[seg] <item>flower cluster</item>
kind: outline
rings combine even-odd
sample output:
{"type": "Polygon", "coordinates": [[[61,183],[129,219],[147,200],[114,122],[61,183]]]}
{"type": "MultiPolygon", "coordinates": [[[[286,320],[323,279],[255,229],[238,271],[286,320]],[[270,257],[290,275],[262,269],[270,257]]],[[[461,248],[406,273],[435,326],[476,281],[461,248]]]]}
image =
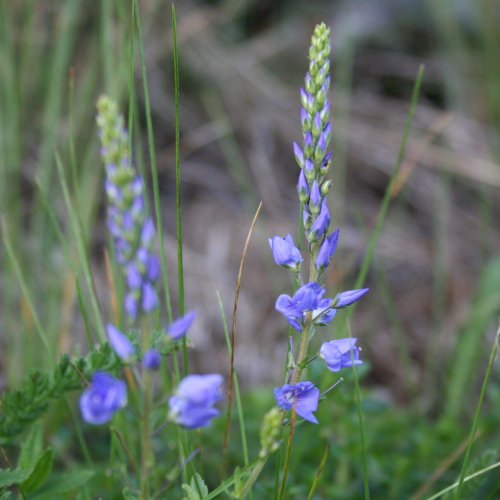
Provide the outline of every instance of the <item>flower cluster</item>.
{"type": "MultiPolygon", "coordinates": [[[[142,313],[149,313],[158,306],[158,297],[154,284],[160,276],[160,266],[158,258],[154,251],[155,228],[152,219],[147,215],[144,192],[144,182],[131,165],[127,133],[124,127],[124,120],[115,103],[107,97],[101,97],[98,102],[98,122],[102,147],[101,152],[106,168],[105,186],[109,204],[108,213],[108,226],[113,237],[117,261],[124,271],[127,285],[124,307],[131,319],[135,319],[142,313]]],[[[145,370],[155,370],[160,367],[163,355],[177,349],[177,342],[185,336],[197,313],[192,311],[171,323],[163,335],[152,336],[149,331],[142,331],[141,348],[115,325],[109,323],[106,329],[110,346],[125,365],[140,362],[145,370]]],[[[170,399],[170,420],[188,428],[205,427],[218,412],[213,406],[221,397],[222,375],[191,375],[181,381],[176,393],[170,399]]],[[[80,410],[85,421],[92,424],[101,424],[109,421],[116,412],[127,404],[127,390],[124,382],[105,372],[95,372],[89,387],[80,397],[80,410]]],[[[146,371],[142,379],[145,398],[152,394],[150,374],[146,371]]],[[[143,415],[142,419],[148,419],[149,415],[143,415]]]]}
{"type": "Polygon", "coordinates": [[[159,259],[154,251],[155,230],[153,221],[147,214],[144,195],[144,181],[131,164],[128,135],[124,126],[123,116],[118,112],[116,103],[102,95],[97,104],[98,110],[97,123],[100,130],[101,146],[101,154],[105,164],[106,174],[105,186],[109,204],[108,211],[108,226],[113,237],[117,261],[122,267],[125,273],[128,290],[125,299],[125,308],[130,318],[135,319],[141,311],[149,312],[157,307],[158,299],[154,284],[158,280],[160,273],[159,259]]]}
{"type": "MultiPolygon", "coordinates": [[[[325,290],[321,283],[326,268],[330,265],[337,247],[340,233],[338,229],[329,234],[331,218],[326,198],[332,182],[324,178],[330,167],[331,152],[327,150],[332,136],[329,116],[330,106],[327,94],[330,86],[329,63],[330,44],[328,27],[322,24],[316,26],[309,51],[310,66],[305,78],[305,87],[300,89],[302,134],[303,138],[302,147],[294,142],[294,154],[300,170],[297,188],[302,212],[302,220],[308,244],[307,248],[312,264],[308,281],[305,285],[301,274],[303,256],[289,233],[286,237],[275,236],[269,240],[274,259],[277,264],[292,271],[301,285],[293,295],[282,294],[277,298],[275,307],[301,336],[301,346],[297,360],[292,360],[294,369],[289,375],[288,383],[279,388],[275,388],[275,398],[281,409],[290,410],[295,404],[296,413],[309,421],[318,423],[313,414],[318,405],[319,391],[311,381],[300,381],[303,369],[308,363],[307,348],[316,326],[329,324],[336,315],[337,309],[346,307],[357,301],[367,292],[367,288],[344,291],[331,298],[324,297],[325,290]]],[[[361,364],[355,338],[326,341],[322,346],[319,355],[326,363],[328,369],[338,371],[342,368],[361,364]]]]}

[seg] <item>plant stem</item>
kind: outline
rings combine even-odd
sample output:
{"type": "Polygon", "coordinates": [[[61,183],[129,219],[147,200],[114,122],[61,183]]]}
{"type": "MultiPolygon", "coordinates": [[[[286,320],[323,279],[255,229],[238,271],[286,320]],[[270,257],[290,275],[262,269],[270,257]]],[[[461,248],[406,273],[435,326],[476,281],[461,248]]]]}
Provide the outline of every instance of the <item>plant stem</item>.
{"type": "MultiPolygon", "coordinates": [[[[140,435],[141,441],[141,472],[140,476],[141,492],[141,500],[149,500],[149,473],[152,463],[152,451],[151,442],[152,438],[150,422],[151,412],[153,405],[153,396],[152,375],[150,370],[143,369],[143,405],[141,419],[141,431],[140,435]]],[[[150,326],[145,318],[142,322],[142,349],[144,353],[148,349],[150,341],[150,326]]]]}

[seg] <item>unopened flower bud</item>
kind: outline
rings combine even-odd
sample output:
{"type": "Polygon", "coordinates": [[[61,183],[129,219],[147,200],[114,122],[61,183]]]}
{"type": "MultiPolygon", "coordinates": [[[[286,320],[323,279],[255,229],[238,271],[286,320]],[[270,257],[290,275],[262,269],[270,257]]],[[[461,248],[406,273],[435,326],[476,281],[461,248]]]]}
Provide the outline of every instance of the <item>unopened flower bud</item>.
{"type": "Polygon", "coordinates": [[[274,407],[264,416],[260,431],[260,441],[261,449],[259,454],[260,458],[264,458],[276,450],[279,446],[278,435],[280,431],[282,422],[281,411],[276,407],[274,407]]]}

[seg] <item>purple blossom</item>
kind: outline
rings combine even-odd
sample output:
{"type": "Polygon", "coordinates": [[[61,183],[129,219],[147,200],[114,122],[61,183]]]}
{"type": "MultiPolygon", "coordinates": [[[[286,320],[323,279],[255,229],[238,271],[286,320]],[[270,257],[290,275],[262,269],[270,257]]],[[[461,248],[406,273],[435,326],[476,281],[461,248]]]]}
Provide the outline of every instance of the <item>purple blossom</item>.
{"type": "Polygon", "coordinates": [[[88,423],[93,424],[101,424],[110,420],[115,412],[125,406],[127,402],[127,395],[126,386],[124,382],[105,372],[94,372],[90,387],[83,392],[79,400],[79,404],[83,419],[88,423]]]}
{"type": "Polygon", "coordinates": [[[314,140],[312,134],[310,130],[307,130],[304,139],[304,151],[306,155],[310,155],[314,150],[314,140]]]}
{"type": "Polygon", "coordinates": [[[355,345],[358,339],[354,338],[344,338],[323,343],[320,350],[319,357],[324,359],[329,370],[336,372],[341,370],[342,368],[360,365],[362,362],[359,358],[359,349],[355,345]]]}
{"type": "Polygon", "coordinates": [[[286,384],[281,387],[277,387],[274,389],[274,393],[277,404],[284,410],[291,410],[295,404],[296,414],[313,423],[318,423],[318,422],[313,412],[317,410],[320,391],[311,381],[302,381],[294,385],[286,384]]]}
{"type": "Polygon", "coordinates": [[[346,307],[354,303],[358,300],[365,294],[368,292],[369,288],[363,288],[365,289],[360,289],[345,291],[340,293],[335,297],[334,302],[334,307],[339,308],[346,307]]]}
{"type": "Polygon", "coordinates": [[[304,163],[304,168],[306,172],[306,173],[310,173],[314,171],[314,164],[310,158],[307,158],[304,163]]]}
{"type": "Polygon", "coordinates": [[[338,229],[325,239],[320,248],[317,255],[315,263],[317,269],[320,270],[326,268],[330,263],[336,250],[338,242],[339,236],[339,231],[338,229]]]}
{"type": "Polygon", "coordinates": [[[321,201],[321,193],[319,187],[319,186],[316,180],[314,180],[312,184],[310,198],[310,206],[312,211],[314,207],[315,208],[318,207],[321,201]]]}
{"type": "Polygon", "coordinates": [[[173,322],[168,328],[167,333],[173,340],[177,340],[181,338],[185,335],[187,331],[190,327],[196,316],[196,311],[191,311],[187,313],[187,314],[173,322]]]}
{"type": "Polygon", "coordinates": [[[157,293],[153,285],[147,280],[142,287],[142,301],[141,303],[143,311],[150,312],[157,307],[158,303],[158,298],[157,293]]]}
{"type": "Polygon", "coordinates": [[[135,355],[135,349],[131,341],[117,328],[113,324],[108,323],[106,328],[109,340],[112,347],[115,352],[122,360],[127,361],[135,355]]]}
{"type": "Polygon", "coordinates": [[[293,144],[294,150],[294,154],[297,162],[300,167],[303,167],[304,165],[304,155],[302,150],[299,145],[295,142],[293,144]]]}
{"type": "Polygon", "coordinates": [[[322,236],[327,230],[330,223],[330,214],[325,196],[322,201],[321,206],[320,212],[317,217],[312,226],[310,232],[312,238],[316,239],[322,236]]]}
{"type": "Polygon", "coordinates": [[[275,262],[279,265],[290,269],[294,271],[298,270],[303,259],[298,248],[294,245],[293,240],[290,234],[285,237],[275,236],[268,240],[270,245],[275,262]]]}
{"type": "Polygon", "coordinates": [[[306,202],[309,196],[309,186],[305,175],[303,170],[301,169],[299,176],[299,178],[297,188],[299,196],[300,201],[304,203],[306,202]]]}
{"type": "Polygon", "coordinates": [[[160,367],[161,361],[161,355],[159,351],[155,349],[149,349],[144,355],[142,360],[142,364],[146,369],[151,370],[155,370],[160,367]]]}
{"type": "MultiPolygon", "coordinates": [[[[287,321],[298,331],[302,331],[304,316],[306,311],[311,311],[323,306],[322,297],[326,291],[317,282],[312,282],[300,287],[295,293],[293,297],[283,294],[278,297],[275,306],[276,310],[284,315],[287,321]]],[[[330,303],[332,299],[328,299],[330,303]]]]}
{"type": "Polygon", "coordinates": [[[184,427],[191,429],[209,425],[212,419],[220,413],[213,405],[217,402],[222,399],[222,387],[223,377],[218,374],[210,374],[208,375],[189,375],[181,381],[175,393],[169,400],[169,419],[184,427]]]}

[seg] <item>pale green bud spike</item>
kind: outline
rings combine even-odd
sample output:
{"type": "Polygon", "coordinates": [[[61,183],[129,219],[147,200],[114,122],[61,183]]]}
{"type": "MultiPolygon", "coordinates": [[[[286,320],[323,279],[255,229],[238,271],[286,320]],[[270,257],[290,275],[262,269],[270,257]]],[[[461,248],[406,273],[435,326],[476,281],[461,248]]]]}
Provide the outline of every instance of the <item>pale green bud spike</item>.
{"type": "Polygon", "coordinates": [[[264,458],[275,451],[279,447],[278,436],[282,422],[281,412],[278,408],[274,407],[264,416],[260,431],[260,439],[261,449],[259,455],[260,458],[264,458]]]}

